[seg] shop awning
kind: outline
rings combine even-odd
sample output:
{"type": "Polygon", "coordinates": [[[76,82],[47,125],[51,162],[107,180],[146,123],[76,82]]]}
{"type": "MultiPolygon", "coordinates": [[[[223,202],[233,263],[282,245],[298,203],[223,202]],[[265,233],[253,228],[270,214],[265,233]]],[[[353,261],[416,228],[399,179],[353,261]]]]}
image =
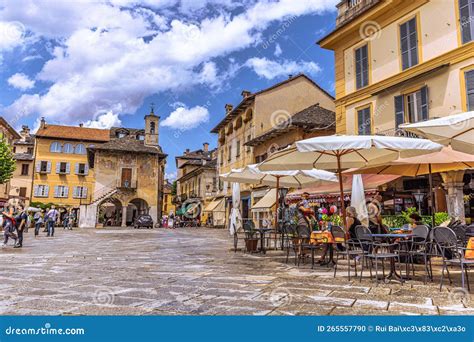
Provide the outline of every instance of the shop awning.
{"type": "MultiPolygon", "coordinates": [[[[310,187],[295,191],[287,195],[287,199],[290,201],[298,200],[303,192],[307,192],[310,194],[309,199],[315,199],[337,197],[339,196],[339,183],[327,182],[326,184],[314,188],[310,187]]],[[[380,186],[401,177],[397,175],[383,175],[363,174],[362,178],[365,191],[370,193],[375,191],[380,186]]],[[[343,187],[345,195],[349,195],[352,190],[352,175],[345,175],[343,181],[343,187]]]]}
{"type": "Polygon", "coordinates": [[[225,206],[224,208],[225,203],[224,202],[224,198],[220,198],[212,201],[205,207],[203,211],[206,212],[224,212],[225,210],[225,206]]]}
{"type": "Polygon", "coordinates": [[[265,211],[269,210],[275,205],[276,201],[276,189],[271,189],[250,209],[253,211],[265,211]]]}

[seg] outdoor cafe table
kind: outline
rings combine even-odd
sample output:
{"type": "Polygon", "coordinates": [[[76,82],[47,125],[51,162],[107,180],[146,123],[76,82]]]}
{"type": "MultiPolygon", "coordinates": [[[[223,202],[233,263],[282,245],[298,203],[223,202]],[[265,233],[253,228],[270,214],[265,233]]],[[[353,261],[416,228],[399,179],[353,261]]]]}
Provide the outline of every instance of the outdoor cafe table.
{"type": "MultiPolygon", "coordinates": [[[[414,236],[414,234],[398,233],[391,233],[387,234],[371,234],[371,236],[375,238],[379,238],[389,240],[392,244],[395,240],[400,239],[405,239],[410,238],[414,236]]],[[[397,273],[395,265],[395,261],[392,257],[390,261],[390,265],[391,267],[390,272],[385,279],[385,280],[389,280],[393,278],[395,278],[402,282],[404,281],[404,279],[401,275],[397,273]]],[[[393,247],[390,252],[394,252],[393,247]]],[[[374,254],[377,253],[375,249],[374,254]]]]}
{"type": "Polygon", "coordinates": [[[260,252],[264,254],[266,254],[266,250],[264,244],[265,234],[267,233],[276,230],[273,228],[255,228],[255,230],[259,232],[261,241],[261,245],[260,252]]]}
{"type": "MultiPolygon", "coordinates": [[[[340,243],[344,243],[344,238],[334,238],[332,234],[329,230],[324,231],[315,231],[311,232],[310,239],[310,244],[314,246],[321,244],[325,244],[328,246],[329,258],[328,264],[332,263],[333,264],[335,263],[333,258],[334,254],[334,244],[340,243]]],[[[312,255],[312,267],[314,267],[314,248],[311,248],[312,255]]]]}

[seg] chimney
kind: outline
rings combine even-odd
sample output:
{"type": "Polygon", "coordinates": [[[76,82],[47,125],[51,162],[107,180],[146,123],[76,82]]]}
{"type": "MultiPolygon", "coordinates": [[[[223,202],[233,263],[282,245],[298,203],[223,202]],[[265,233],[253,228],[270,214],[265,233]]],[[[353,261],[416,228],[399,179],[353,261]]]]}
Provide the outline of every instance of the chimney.
{"type": "Polygon", "coordinates": [[[251,93],[251,92],[247,90],[243,90],[241,93],[241,94],[243,98],[247,98],[251,93]]]}
{"type": "Polygon", "coordinates": [[[291,79],[293,76],[293,74],[289,74],[288,77],[288,79],[291,79]]]}
{"type": "Polygon", "coordinates": [[[184,155],[185,155],[189,154],[190,150],[191,149],[187,148],[184,153],[184,155]]]}
{"type": "Polygon", "coordinates": [[[46,128],[46,122],[44,117],[41,117],[40,126],[40,128],[46,128]]]}
{"type": "Polygon", "coordinates": [[[83,123],[79,123],[79,127],[83,128],[81,127],[83,127],[83,123]]]}
{"type": "Polygon", "coordinates": [[[226,104],[225,106],[226,114],[229,114],[233,109],[233,105],[231,104],[226,104]]]}
{"type": "Polygon", "coordinates": [[[28,126],[23,124],[22,129],[20,132],[21,140],[24,141],[30,136],[30,130],[28,126]]]}
{"type": "Polygon", "coordinates": [[[204,152],[208,152],[209,150],[209,143],[205,142],[204,144],[203,142],[203,150],[204,152]]]}

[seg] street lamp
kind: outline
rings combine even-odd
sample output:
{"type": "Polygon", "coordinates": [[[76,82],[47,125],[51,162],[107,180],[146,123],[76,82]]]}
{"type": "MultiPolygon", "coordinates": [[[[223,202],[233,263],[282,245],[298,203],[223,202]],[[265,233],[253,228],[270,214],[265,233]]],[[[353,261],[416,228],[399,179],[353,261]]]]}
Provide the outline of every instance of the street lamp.
{"type": "Polygon", "coordinates": [[[421,216],[421,202],[423,201],[424,197],[425,194],[419,191],[413,194],[418,205],[418,211],[421,216]]]}

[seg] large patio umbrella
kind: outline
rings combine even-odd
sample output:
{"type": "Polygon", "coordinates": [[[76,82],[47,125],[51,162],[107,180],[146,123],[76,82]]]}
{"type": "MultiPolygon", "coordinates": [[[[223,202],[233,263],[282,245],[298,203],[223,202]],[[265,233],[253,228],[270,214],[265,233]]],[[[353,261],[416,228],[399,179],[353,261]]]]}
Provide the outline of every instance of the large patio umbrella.
{"type": "Polygon", "coordinates": [[[358,215],[358,217],[364,225],[368,225],[368,212],[366,204],[365,192],[362,177],[362,175],[358,174],[354,174],[352,180],[351,203],[352,207],[356,208],[358,215]]]}
{"type": "Polygon", "coordinates": [[[405,158],[401,158],[379,166],[367,167],[345,171],[351,174],[387,174],[414,177],[421,175],[429,175],[429,180],[431,208],[432,222],[434,226],[434,199],[432,189],[432,173],[435,173],[474,168],[474,154],[468,154],[453,150],[451,147],[444,147],[442,150],[415,157],[405,158]]]}
{"type": "Polygon", "coordinates": [[[339,177],[341,209],[345,226],[346,220],[342,179],[342,170],[348,168],[363,167],[383,164],[401,157],[411,157],[440,150],[442,146],[429,140],[400,137],[378,136],[366,136],[332,135],[312,138],[296,142],[295,147],[286,149],[276,153],[258,166],[262,171],[269,170],[308,169],[314,168],[328,170],[336,170],[339,177]]]}
{"type": "Polygon", "coordinates": [[[416,134],[427,138],[433,141],[446,145],[450,144],[454,150],[472,154],[474,154],[474,111],[471,111],[455,115],[409,124],[400,125],[400,127],[416,134]]]}
{"type": "Polygon", "coordinates": [[[275,228],[278,229],[279,189],[281,187],[296,188],[302,188],[306,186],[314,186],[320,184],[325,181],[337,182],[337,178],[335,174],[327,171],[314,169],[310,170],[283,170],[272,171],[274,170],[262,171],[258,168],[260,164],[252,164],[240,169],[234,169],[228,173],[220,175],[221,179],[226,181],[250,184],[254,185],[259,184],[276,187],[276,201],[275,228]]]}

